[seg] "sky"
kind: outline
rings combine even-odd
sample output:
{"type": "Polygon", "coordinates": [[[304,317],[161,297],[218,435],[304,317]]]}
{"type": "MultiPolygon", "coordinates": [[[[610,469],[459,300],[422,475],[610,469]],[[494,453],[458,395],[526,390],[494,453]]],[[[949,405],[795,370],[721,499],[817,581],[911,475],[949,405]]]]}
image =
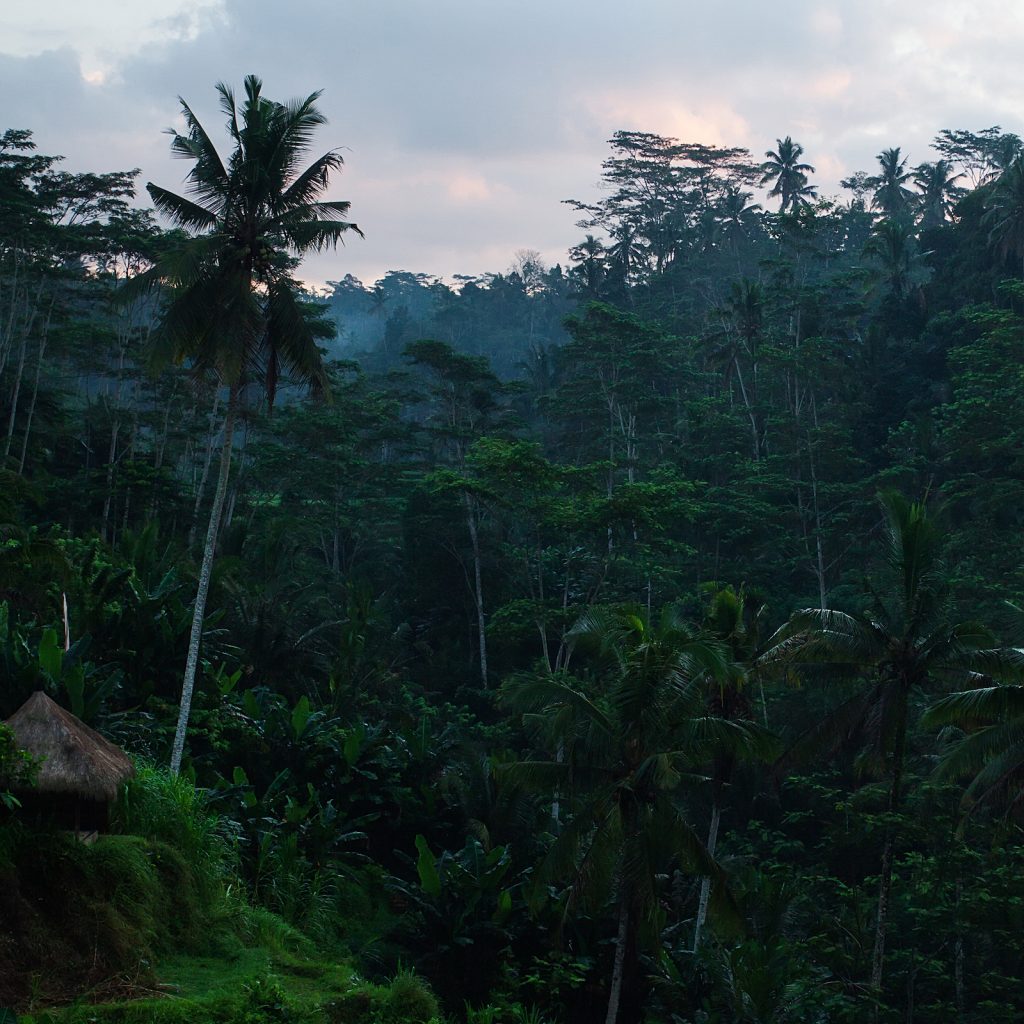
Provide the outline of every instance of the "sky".
{"type": "Polygon", "coordinates": [[[507,270],[520,249],[538,250],[548,263],[565,262],[567,249],[583,236],[564,198],[594,199],[610,135],[621,128],[648,131],[690,142],[746,146],[759,158],[785,134],[802,143],[822,194],[837,194],[839,178],[872,168],[878,151],[899,144],[914,163],[935,158],[928,142],[943,128],[1001,127],[1024,135],[1024,77],[1018,73],[1024,45],[1024,5],[1005,0],[778,0],[768,7],[752,0],[632,0],[568,0],[221,0],[0,0],[0,81],[5,127],[33,129],[40,152],[65,155],[65,169],[103,171],[139,167],[141,178],[178,190],[189,167],[170,158],[165,128],[178,123],[178,96],[185,98],[217,140],[224,140],[214,83],[240,84],[247,73],[260,75],[269,98],[285,100],[323,89],[320,105],[329,119],[311,155],[340,146],[347,166],[331,185],[331,198],[346,199],[366,237],[306,262],[301,276],[314,283],[354,274],[369,284],[391,269],[451,276],[507,270]]]}

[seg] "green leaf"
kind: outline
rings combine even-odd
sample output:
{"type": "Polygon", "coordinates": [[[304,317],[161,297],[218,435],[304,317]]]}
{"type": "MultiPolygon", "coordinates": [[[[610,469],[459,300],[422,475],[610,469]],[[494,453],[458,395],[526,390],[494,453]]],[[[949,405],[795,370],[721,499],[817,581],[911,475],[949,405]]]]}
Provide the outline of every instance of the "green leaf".
{"type": "Polygon", "coordinates": [[[348,766],[353,767],[358,759],[362,749],[363,742],[365,738],[365,731],[362,726],[358,726],[346,736],[343,747],[343,755],[348,766]]]}
{"type": "Polygon", "coordinates": [[[51,627],[44,630],[39,646],[38,660],[40,671],[55,683],[61,679],[63,659],[63,651],[59,643],[57,631],[51,627]]]}
{"type": "Polygon", "coordinates": [[[81,665],[76,665],[73,671],[67,673],[63,681],[64,687],[69,697],[70,709],[75,716],[82,719],[86,719],[85,694],[85,674],[81,665]]]}
{"type": "Polygon", "coordinates": [[[310,807],[293,799],[289,796],[286,800],[285,817],[287,822],[291,824],[297,824],[304,820],[309,814],[310,807]]]}
{"type": "Polygon", "coordinates": [[[294,736],[297,741],[304,732],[312,714],[309,700],[307,696],[303,695],[296,704],[291,715],[291,724],[294,736]]]}
{"type": "Polygon", "coordinates": [[[233,692],[237,685],[242,675],[242,670],[238,669],[229,675],[226,671],[222,662],[217,668],[214,678],[216,685],[221,696],[226,696],[233,692]]]}
{"type": "Polygon", "coordinates": [[[497,907],[494,916],[495,923],[501,923],[511,913],[512,907],[512,898],[510,890],[506,889],[500,893],[497,903],[497,907]]]}
{"type": "Polygon", "coordinates": [[[415,844],[419,852],[417,867],[422,889],[427,895],[438,897],[441,892],[441,880],[436,867],[437,862],[436,858],[431,851],[425,838],[421,833],[415,837],[415,844]]]}
{"type": "Polygon", "coordinates": [[[255,695],[251,689],[246,689],[243,694],[243,707],[246,714],[253,720],[258,721],[261,719],[262,715],[260,707],[255,695]]]}

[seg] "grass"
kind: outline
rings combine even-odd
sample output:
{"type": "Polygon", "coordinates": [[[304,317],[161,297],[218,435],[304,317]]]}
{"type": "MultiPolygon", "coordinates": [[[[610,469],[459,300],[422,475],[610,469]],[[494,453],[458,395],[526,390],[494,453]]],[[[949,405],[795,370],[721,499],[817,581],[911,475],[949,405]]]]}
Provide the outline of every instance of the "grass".
{"type": "Polygon", "coordinates": [[[322,902],[327,919],[305,934],[269,909],[253,907],[238,886],[231,842],[219,820],[188,782],[144,767],[116,810],[115,825],[122,834],[104,836],[88,848],[66,833],[10,825],[0,829],[0,1020],[5,1020],[5,1005],[23,1010],[22,1024],[427,1024],[438,1017],[438,1002],[423,980],[400,970],[389,985],[374,985],[362,979],[341,954],[332,961],[322,950],[338,948],[340,934],[354,928],[355,947],[368,946],[381,911],[371,889],[351,879],[333,881],[322,902]]]}
{"type": "Polygon", "coordinates": [[[437,1000],[422,981],[409,973],[400,973],[387,987],[366,983],[348,964],[307,960],[285,953],[239,945],[234,951],[215,956],[172,956],[160,962],[155,968],[157,998],[139,998],[99,1004],[78,1004],[19,1018],[22,1024],[425,1024],[438,1018],[437,1000]]]}

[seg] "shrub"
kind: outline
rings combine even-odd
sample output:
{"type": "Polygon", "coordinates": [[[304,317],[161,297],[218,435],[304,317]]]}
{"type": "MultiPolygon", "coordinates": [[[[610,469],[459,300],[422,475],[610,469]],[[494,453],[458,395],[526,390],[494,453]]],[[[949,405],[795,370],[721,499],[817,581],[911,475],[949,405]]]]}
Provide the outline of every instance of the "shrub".
{"type": "Polygon", "coordinates": [[[387,991],[384,1001],[384,1019],[395,1024],[425,1024],[440,1013],[437,999],[424,982],[411,972],[401,971],[392,981],[387,991]]]}
{"type": "Polygon", "coordinates": [[[158,840],[178,850],[192,867],[198,880],[211,886],[219,886],[233,867],[232,841],[226,833],[221,818],[210,810],[204,793],[196,788],[190,780],[151,765],[141,764],[138,769],[138,776],[127,783],[115,810],[113,825],[118,832],[158,840]]]}

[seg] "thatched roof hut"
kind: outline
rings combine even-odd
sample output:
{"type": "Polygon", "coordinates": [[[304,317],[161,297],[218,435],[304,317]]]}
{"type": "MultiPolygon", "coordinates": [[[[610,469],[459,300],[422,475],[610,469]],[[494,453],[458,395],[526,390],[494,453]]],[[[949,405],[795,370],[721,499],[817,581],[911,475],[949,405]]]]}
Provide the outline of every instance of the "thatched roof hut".
{"type": "Polygon", "coordinates": [[[37,794],[69,797],[109,804],[116,801],[122,784],[135,774],[134,764],[125,753],[41,691],[36,691],[7,721],[19,746],[41,762],[32,789],[37,794]]]}

